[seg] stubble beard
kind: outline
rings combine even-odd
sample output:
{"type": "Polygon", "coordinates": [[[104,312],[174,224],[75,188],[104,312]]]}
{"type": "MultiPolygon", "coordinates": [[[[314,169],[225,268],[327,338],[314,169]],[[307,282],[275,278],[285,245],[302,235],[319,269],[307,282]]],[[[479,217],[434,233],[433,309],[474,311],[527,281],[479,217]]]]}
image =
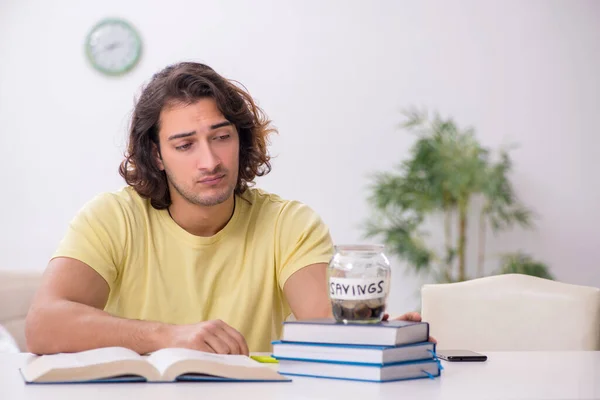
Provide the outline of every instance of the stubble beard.
{"type": "Polygon", "coordinates": [[[222,203],[229,199],[234,194],[235,188],[235,183],[230,185],[211,195],[204,195],[200,193],[197,193],[183,185],[180,185],[171,175],[168,170],[165,170],[168,182],[177,192],[181,196],[189,203],[205,207],[211,207],[222,203]]]}

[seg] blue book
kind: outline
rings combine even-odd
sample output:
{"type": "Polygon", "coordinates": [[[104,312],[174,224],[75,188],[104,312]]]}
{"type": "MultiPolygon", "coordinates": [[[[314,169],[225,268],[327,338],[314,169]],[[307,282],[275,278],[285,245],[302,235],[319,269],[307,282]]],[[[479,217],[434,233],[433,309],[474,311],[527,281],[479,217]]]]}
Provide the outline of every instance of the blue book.
{"type": "Polygon", "coordinates": [[[240,355],[222,355],[181,348],[172,348],[159,350],[149,355],[140,355],[129,349],[118,347],[109,347],[74,353],[64,353],[34,357],[20,372],[26,383],[98,383],[145,382],[208,381],[231,382],[251,382],[292,381],[287,377],[283,376],[276,371],[246,356],[240,355]]]}
{"type": "Polygon", "coordinates": [[[344,323],[338,322],[333,319],[310,319],[312,320],[289,321],[284,322],[282,341],[293,342],[373,345],[386,346],[397,346],[428,341],[429,335],[429,324],[425,322],[399,321],[385,321],[370,324],[352,323],[344,323]]]}
{"type": "Polygon", "coordinates": [[[396,363],[385,365],[380,365],[360,363],[336,363],[327,361],[313,360],[296,360],[280,359],[278,369],[281,374],[295,376],[365,381],[376,382],[386,382],[413,379],[429,378],[433,379],[440,376],[442,368],[438,359],[425,360],[396,363]]]}
{"type": "Polygon", "coordinates": [[[273,343],[273,357],[277,359],[309,360],[316,361],[344,362],[383,365],[411,361],[433,359],[436,357],[435,353],[436,347],[435,343],[429,342],[424,342],[394,347],[395,346],[389,346],[346,345],[314,343],[275,341],[273,343]]]}

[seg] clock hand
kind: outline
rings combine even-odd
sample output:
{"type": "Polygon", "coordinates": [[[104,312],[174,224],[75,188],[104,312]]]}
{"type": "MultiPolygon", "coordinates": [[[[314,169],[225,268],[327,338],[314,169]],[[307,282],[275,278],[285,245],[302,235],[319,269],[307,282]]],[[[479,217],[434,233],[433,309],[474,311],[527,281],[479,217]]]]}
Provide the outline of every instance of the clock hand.
{"type": "Polygon", "coordinates": [[[114,50],[116,48],[121,46],[122,44],[119,42],[113,42],[104,47],[102,51],[107,51],[114,50]]]}

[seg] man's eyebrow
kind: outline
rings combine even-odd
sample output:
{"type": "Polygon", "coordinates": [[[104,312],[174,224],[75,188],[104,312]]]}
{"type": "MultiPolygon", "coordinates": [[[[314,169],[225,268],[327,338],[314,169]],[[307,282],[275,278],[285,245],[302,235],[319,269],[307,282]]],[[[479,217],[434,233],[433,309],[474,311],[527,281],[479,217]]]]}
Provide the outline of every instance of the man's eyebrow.
{"type": "Polygon", "coordinates": [[[232,125],[233,124],[229,121],[224,121],[210,126],[210,129],[213,130],[223,127],[232,125]]]}
{"type": "MultiPolygon", "coordinates": [[[[168,137],[168,141],[192,136],[196,134],[196,131],[190,131],[192,132],[181,133],[175,134],[168,137]]],[[[214,130],[223,127],[227,126],[231,126],[233,124],[229,121],[224,121],[210,126],[210,130],[214,130]]]]}
{"type": "Polygon", "coordinates": [[[169,141],[177,139],[182,138],[188,137],[196,134],[196,131],[191,131],[193,132],[181,133],[175,134],[170,136],[168,139],[169,141]]]}

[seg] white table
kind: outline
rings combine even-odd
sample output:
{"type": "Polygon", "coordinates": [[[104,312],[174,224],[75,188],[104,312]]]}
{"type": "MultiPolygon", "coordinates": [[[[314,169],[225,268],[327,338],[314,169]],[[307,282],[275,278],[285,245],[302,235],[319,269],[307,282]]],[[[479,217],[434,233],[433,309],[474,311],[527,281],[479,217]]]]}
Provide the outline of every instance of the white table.
{"type": "Polygon", "coordinates": [[[69,399],[101,400],[136,399],[195,399],[258,399],[262,400],[277,399],[388,399],[392,400],[405,399],[600,399],[600,352],[482,352],[488,355],[488,361],[483,363],[454,363],[442,362],[444,369],[440,378],[394,382],[381,384],[312,378],[293,377],[293,383],[176,383],[159,384],[137,383],[49,385],[25,385],[17,369],[25,364],[30,354],[0,354],[0,400],[69,399]]]}

